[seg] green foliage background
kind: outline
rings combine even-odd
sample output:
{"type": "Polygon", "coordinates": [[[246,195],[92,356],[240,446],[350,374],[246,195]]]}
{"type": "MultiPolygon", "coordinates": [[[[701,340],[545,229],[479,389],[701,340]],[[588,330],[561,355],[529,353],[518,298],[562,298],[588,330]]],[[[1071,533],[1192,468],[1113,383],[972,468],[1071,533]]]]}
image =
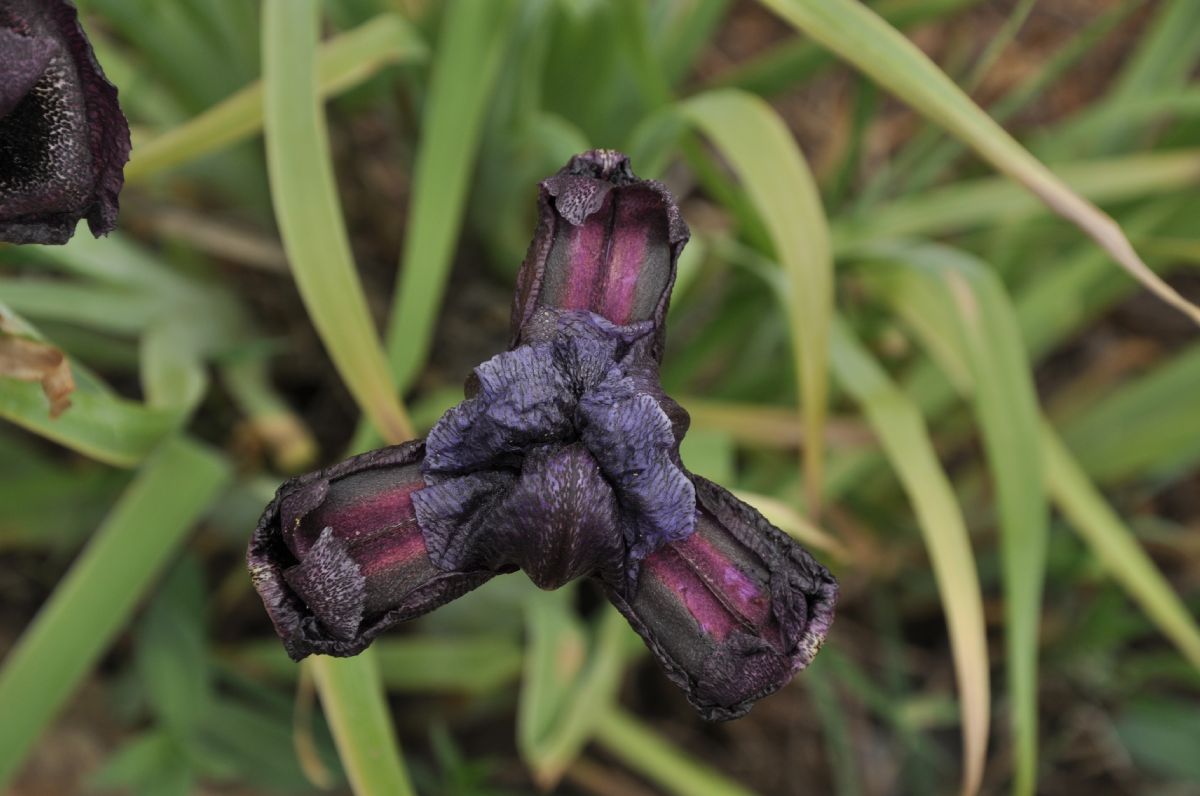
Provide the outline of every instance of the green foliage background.
{"type": "Polygon", "coordinates": [[[0,311],[8,324],[63,348],[79,382],[71,410],[52,421],[38,385],[0,378],[0,556],[20,587],[1,619],[0,782],[32,789],[63,754],[54,718],[81,722],[82,691],[96,689],[109,721],[102,762],[68,787],[172,795],[221,786],[234,792],[503,793],[560,785],[567,792],[754,793],[1108,792],[1185,793],[1200,787],[1195,744],[1200,704],[1200,350],[1195,329],[1200,200],[1200,6],[1192,0],[1101,2],[1039,63],[980,108],[972,101],[1045,0],[986,4],[1005,16],[992,34],[949,43],[936,65],[896,30],[956,31],[978,0],[762,0],[786,36],[714,75],[707,67],[726,25],[764,11],[724,0],[86,0],[83,19],[135,129],[120,232],[98,242],[82,233],[66,248],[0,247],[0,311]],[[284,476],[425,431],[452,402],[468,367],[503,347],[509,288],[532,228],[535,183],[575,153],[598,145],[629,151],[640,175],[665,178],[682,199],[694,236],[681,264],[663,382],[694,416],[684,455],[691,469],[729,484],[832,565],[843,583],[841,617],[817,664],[739,724],[701,730],[613,610],[584,611],[586,587],[546,594],[506,577],[346,661],[288,662],[251,590],[241,553],[259,512],[284,476]],[[842,80],[836,154],[813,170],[782,110],[789,93],[830,80],[842,80]],[[1088,78],[1077,67],[1116,40],[1121,56],[1096,92],[1037,126],[1020,121],[1052,91],[1088,78]],[[901,115],[908,126],[882,158],[874,141],[901,115]],[[792,760],[781,737],[802,739],[807,753],[792,760]],[[706,751],[759,748],[752,759],[706,751]]]}

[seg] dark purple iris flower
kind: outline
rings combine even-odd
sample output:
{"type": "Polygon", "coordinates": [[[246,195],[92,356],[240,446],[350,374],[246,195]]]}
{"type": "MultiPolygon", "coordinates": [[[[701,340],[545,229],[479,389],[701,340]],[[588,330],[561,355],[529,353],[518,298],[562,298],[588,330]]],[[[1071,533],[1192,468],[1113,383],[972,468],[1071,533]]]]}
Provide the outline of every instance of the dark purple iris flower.
{"type": "Polygon", "coordinates": [[[252,578],[291,657],[357,654],[385,629],[434,609],[498,575],[521,569],[541,588],[554,589],[578,577],[594,577],[705,719],[727,719],[743,715],[754,701],[775,691],[812,660],[830,627],[837,595],[836,581],[806,551],[728,491],[687,471],[678,455],[689,417],[658,385],[666,312],[678,257],[689,233],[669,192],[661,183],[636,179],[624,155],[601,149],[577,156],[541,186],[539,226],[518,278],[510,349],[477,367],[467,383],[467,399],[444,415],[426,439],[371,452],[285,483],[263,515],[249,545],[252,578]]]}
{"type": "Polygon", "coordinates": [[[129,127],[118,105],[116,89],[107,81],[79,24],[75,7],[67,0],[0,0],[0,242],[58,244],[69,241],[79,220],[86,217],[93,235],[105,235],[115,227],[124,166],[130,153],[129,127]]]}

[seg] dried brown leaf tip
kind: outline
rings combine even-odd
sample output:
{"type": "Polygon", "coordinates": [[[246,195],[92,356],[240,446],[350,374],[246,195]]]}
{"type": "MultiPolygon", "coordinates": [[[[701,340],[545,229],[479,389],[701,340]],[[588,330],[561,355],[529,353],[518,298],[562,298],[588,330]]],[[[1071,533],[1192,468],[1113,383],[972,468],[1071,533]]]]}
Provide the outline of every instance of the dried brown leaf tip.
{"type": "Polygon", "coordinates": [[[582,153],[541,185],[539,225],[517,281],[510,349],[477,366],[467,383],[467,399],[444,414],[425,440],[374,451],[285,483],[260,520],[249,547],[252,578],[290,655],[358,653],[387,628],[431,610],[501,574],[521,570],[542,589],[555,589],[579,577],[596,580],[646,643],[668,676],[706,719],[734,719],[810,663],[830,628],[837,596],[836,580],[809,553],[728,491],[688,472],[678,448],[690,419],[658,383],[667,305],[688,230],[667,187],[637,178],[625,156],[608,149],[582,153]]]}
{"type": "Polygon", "coordinates": [[[50,404],[50,416],[55,419],[70,406],[69,396],[76,388],[67,357],[61,350],[49,344],[35,340],[21,334],[14,323],[0,316],[0,378],[11,378],[23,381],[39,382],[50,404]]]}
{"type": "Polygon", "coordinates": [[[130,154],[129,128],[117,102],[117,90],[105,77],[80,24],[75,6],[67,0],[0,0],[0,242],[58,244],[69,241],[79,220],[86,217],[93,235],[105,235],[115,227],[124,166],[130,154]]]}

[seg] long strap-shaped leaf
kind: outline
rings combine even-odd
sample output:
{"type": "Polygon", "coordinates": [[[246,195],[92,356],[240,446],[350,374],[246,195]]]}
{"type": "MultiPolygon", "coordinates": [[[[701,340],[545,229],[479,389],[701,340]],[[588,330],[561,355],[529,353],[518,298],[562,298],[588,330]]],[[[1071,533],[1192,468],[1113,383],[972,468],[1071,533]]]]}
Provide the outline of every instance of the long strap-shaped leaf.
{"type": "MultiPolygon", "coordinates": [[[[260,131],[263,124],[263,85],[257,80],[179,126],[136,147],[125,171],[127,180],[135,181],[230,146],[260,131]]],[[[419,60],[426,56],[427,48],[399,15],[388,13],[379,16],[354,29],[341,34],[321,46],[317,54],[318,91],[323,98],[335,95],[365,80],[389,63],[419,60]]]]}
{"type": "Polygon", "coordinates": [[[373,796],[380,794],[411,796],[414,792],[400,757],[391,716],[380,686],[381,678],[375,655],[370,650],[353,658],[333,658],[326,656],[315,656],[305,663],[311,668],[338,751],[353,790],[359,796],[373,796]]]}
{"type": "Polygon", "coordinates": [[[990,692],[986,638],[980,585],[965,523],[949,481],[938,460],[920,411],[895,385],[861,345],[839,324],[833,326],[831,361],[836,379],[864,410],[913,505],[929,555],[949,628],[961,704],[964,757],[962,792],[969,795],[978,792],[983,773],[989,728],[990,692]]]}
{"type": "Polygon", "coordinates": [[[1200,628],[1188,609],[1127,527],[1109,506],[1078,463],[1048,423],[1044,427],[1042,439],[1044,463],[1050,489],[1056,503],[1091,550],[1166,636],[1171,639],[1192,665],[1200,669],[1200,628]]]}
{"type": "Polygon", "coordinates": [[[886,258],[897,270],[882,264],[891,302],[910,324],[921,331],[924,343],[936,352],[963,389],[972,396],[998,498],[1006,616],[1008,677],[1015,739],[1016,792],[1034,792],[1037,754],[1037,646],[1048,530],[1048,500],[1041,470],[1039,418],[1035,389],[1016,317],[996,275],[982,263],[949,247],[931,246],[896,247],[886,258]]]}
{"type": "Polygon", "coordinates": [[[1200,324],[1200,307],[1193,305],[1151,271],[1141,259],[1117,223],[1098,208],[1074,192],[984,112],[916,46],[858,0],[760,0],[765,5],[800,30],[832,50],[970,146],[995,167],[1025,186],[1056,212],[1080,227],[1136,278],[1157,295],[1200,324]]]}
{"type": "MultiPolygon", "coordinates": [[[[410,422],[391,381],[385,357],[374,330],[352,258],[335,187],[322,105],[317,86],[315,56],[320,11],[317,0],[268,0],[264,5],[263,69],[265,92],[265,134],[273,202],[292,270],[309,313],[344,381],[379,433],[392,442],[414,437],[410,422]]],[[[380,793],[408,794],[411,789],[391,726],[379,677],[368,652],[356,659],[322,660],[312,664],[323,703],[352,785],[359,796],[380,793]]]]}
{"type": "Polygon", "coordinates": [[[591,738],[602,714],[615,707],[630,631],[627,624],[616,610],[608,605],[594,624],[590,636],[584,632],[571,601],[574,590],[553,594],[534,593],[527,603],[527,622],[530,640],[525,659],[525,677],[521,688],[518,716],[518,743],[522,756],[530,767],[536,782],[545,790],[552,789],[591,738]]]}
{"type": "Polygon", "coordinates": [[[754,796],[751,792],[712,769],[699,763],[631,716],[614,706],[597,717],[596,742],[628,766],[663,788],[666,792],[680,796],[694,796],[699,793],[708,796],[754,796]]]}
{"type": "Polygon", "coordinates": [[[184,438],[171,438],[151,456],[5,661],[0,677],[0,791],[15,772],[30,747],[119,631],[140,598],[219,490],[229,474],[226,465],[214,453],[184,438]]]}
{"type": "Polygon", "coordinates": [[[387,341],[392,373],[403,392],[425,364],[449,275],[457,238],[466,209],[468,184],[474,168],[483,122],[509,27],[515,16],[512,3],[507,0],[455,0],[447,5],[433,64],[413,178],[413,189],[400,272],[390,314],[387,341]]]}
{"type": "Polygon", "coordinates": [[[322,103],[318,89],[315,55],[318,30],[318,4],[313,0],[271,0],[264,4],[263,57],[266,148],[272,198],[278,223],[293,274],[309,315],[341,376],[357,402],[385,438],[398,441],[411,437],[409,420],[397,397],[352,257],[335,184],[322,103]]]}
{"type": "Polygon", "coordinates": [[[712,141],[738,174],[768,232],[777,257],[786,274],[785,304],[796,360],[795,366],[805,423],[805,467],[811,507],[816,508],[819,486],[823,481],[823,447],[827,397],[829,328],[833,303],[833,263],[829,231],[815,181],[792,136],[774,110],[764,100],[736,89],[708,92],[681,103],[680,112],[712,141]]]}

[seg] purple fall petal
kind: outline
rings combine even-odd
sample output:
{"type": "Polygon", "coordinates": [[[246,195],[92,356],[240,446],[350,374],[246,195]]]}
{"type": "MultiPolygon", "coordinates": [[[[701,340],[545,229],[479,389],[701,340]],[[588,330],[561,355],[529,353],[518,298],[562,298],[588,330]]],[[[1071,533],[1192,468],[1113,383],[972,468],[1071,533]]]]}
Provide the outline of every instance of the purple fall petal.
{"type": "Polygon", "coordinates": [[[489,571],[447,571],[432,564],[415,517],[413,498],[425,486],[419,472],[424,445],[418,441],[359,455],[325,470],[287,481],[267,508],[251,540],[248,559],[252,579],[290,656],[297,659],[313,653],[355,655],[387,628],[427,612],[484,583],[496,573],[489,571]]]}
{"type": "Polygon", "coordinates": [[[104,235],[115,227],[124,168],[130,149],[128,125],[118,106],[116,89],[107,81],[78,22],[76,8],[66,0],[4,0],[0,5],[0,71],[5,85],[0,90],[0,242],[61,244],[69,240],[79,219],[87,217],[93,235],[104,235]]]}
{"type": "Polygon", "coordinates": [[[689,700],[708,720],[726,720],[745,714],[753,702],[777,690],[811,662],[830,628],[837,597],[836,580],[804,550],[753,510],[713,483],[693,476],[699,504],[694,535],[652,553],[644,562],[636,594],[631,600],[611,591],[610,596],[650,648],[670,678],[686,692],[689,700]]]}
{"type": "MultiPolygon", "coordinates": [[[[647,320],[662,328],[675,274],[676,260],[688,238],[689,232],[667,187],[655,181],[639,180],[632,172],[627,157],[611,150],[595,150],[574,157],[561,171],[541,184],[539,226],[520,272],[514,301],[511,344],[515,345],[538,307],[590,311],[619,326],[647,320]]],[[[654,357],[661,360],[663,332],[659,327],[654,336],[654,357]]]]}

